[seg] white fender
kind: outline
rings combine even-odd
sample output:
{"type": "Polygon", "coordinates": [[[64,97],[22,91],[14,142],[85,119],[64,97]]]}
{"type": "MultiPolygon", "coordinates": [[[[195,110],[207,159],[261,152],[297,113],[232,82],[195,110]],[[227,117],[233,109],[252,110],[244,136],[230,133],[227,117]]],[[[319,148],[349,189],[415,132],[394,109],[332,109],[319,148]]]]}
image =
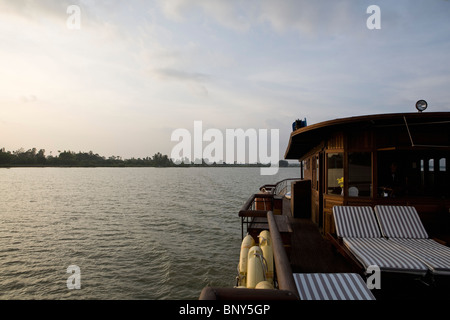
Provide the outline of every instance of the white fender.
{"type": "Polygon", "coordinates": [[[263,259],[263,254],[261,248],[258,246],[254,246],[248,251],[247,272],[247,285],[246,283],[247,288],[255,288],[258,283],[265,280],[264,264],[263,259]]]}
{"type": "Polygon", "coordinates": [[[240,257],[239,266],[238,264],[239,280],[239,284],[242,286],[246,286],[247,267],[248,257],[248,253],[249,249],[255,245],[255,241],[251,235],[247,234],[247,235],[243,240],[241,246],[240,257]]]}
{"type": "Polygon", "coordinates": [[[273,284],[274,272],[273,252],[273,248],[271,239],[269,231],[265,230],[260,233],[259,238],[259,244],[263,253],[263,256],[265,260],[266,264],[266,280],[271,284],[273,284]]]}
{"type": "Polygon", "coordinates": [[[259,282],[256,286],[255,289],[274,289],[273,285],[267,281],[263,281],[259,282]]]}

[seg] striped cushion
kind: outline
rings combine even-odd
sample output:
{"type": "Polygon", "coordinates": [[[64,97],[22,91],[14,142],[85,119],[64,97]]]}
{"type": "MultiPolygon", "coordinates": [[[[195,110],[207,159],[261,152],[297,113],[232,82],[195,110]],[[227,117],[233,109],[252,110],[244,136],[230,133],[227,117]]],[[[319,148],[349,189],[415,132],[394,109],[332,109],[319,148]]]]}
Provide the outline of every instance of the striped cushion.
{"type": "Polygon", "coordinates": [[[427,239],[428,235],[421,221],[415,208],[411,206],[385,206],[378,205],[374,208],[379,221],[383,235],[390,238],[404,238],[423,239],[427,239]]]}
{"type": "Polygon", "coordinates": [[[350,273],[324,274],[320,273],[308,274],[302,274],[294,273],[294,279],[301,299],[304,300],[375,300],[375,298],[359,274],[350,273]]]}
{"type": "Polygon", "coordinates": [[[395,242],[397,244],[425,263],[430,269],[433,273],[438,274],[450,274],[450,248],[446,246],[442,245],[435,241],[431,239],[390,239],[389,241],[395,242]]]}
{"type": "Polygon", "coordinates": [[[351,206],[333,206],[333,212],[336,228],[336,232],[339,237],[354,238],[376,238],[381,236],[377,222],[372,209],[370,206],[365,207],[351,206]]]}
{"type": "Polygon", "coordinates": [[[427,272],[428,268],[424,263],[395,243],[389,240],[382,238],[344,238],[343,241],[347,247],[361,263],[366,269],[370,266],[375,265],[379,267],[381,271],[390,271],[411,273],[424,275],[427,272]]]}

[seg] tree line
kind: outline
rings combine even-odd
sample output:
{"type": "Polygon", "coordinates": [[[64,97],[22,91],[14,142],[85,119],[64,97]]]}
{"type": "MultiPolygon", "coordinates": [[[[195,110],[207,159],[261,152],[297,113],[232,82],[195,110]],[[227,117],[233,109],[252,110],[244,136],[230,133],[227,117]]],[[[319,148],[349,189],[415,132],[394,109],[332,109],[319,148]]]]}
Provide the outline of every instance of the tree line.
{"type": "Polygon", "coordinates": [[[26,150],[23,147],[15,151],[6,151],[5,148],[0,148],[0,167],[41,166],[56,167],[61,166],[84,167],[176,167],[209,166],[215,167],[228,166],[252,166],[256,167],[267,166],[271,164],[241,164],[211,163],[206,159],[197,159],[192,162],[175,163],[171,158],[158,152],[151,157],[139,158],[123,159],[119,156],[115,156],[105,157],[91,151],[87,152],[62,151],[58,151],[59,155],[52,155],[51,151],[49,155],[45,154],[45,149],[40,149],[34,148],[26,150]]]}
{"type": "Polygon", "coordinates": [[[119,156],[115,156],[105,157],[91,151],[87,152],[76,152],[68,150],[58,151],[59,155],[45,155],[45,149],[38,149],[34,148],[27,150],[21,148],[15,151],[6,151],[5,148],[0,148],[0,166],[68,166],[91,167],[96,167],[100,166],[104,167],[129,166],[139,166],[166,167],[175,165],[169,157],[158,152],[151,157],[139,158],[123,159],[119,156]]]}

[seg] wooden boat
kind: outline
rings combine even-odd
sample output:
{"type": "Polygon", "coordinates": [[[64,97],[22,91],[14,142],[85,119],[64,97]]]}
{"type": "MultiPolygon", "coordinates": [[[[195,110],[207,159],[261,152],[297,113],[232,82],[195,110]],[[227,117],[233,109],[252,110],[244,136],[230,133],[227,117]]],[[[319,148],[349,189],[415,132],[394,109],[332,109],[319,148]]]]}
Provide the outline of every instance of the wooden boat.
{"type": "MultiPolygon", "coordinates": [[[[450,293],[450,173],[450,112],[419,112],[413,113],[396,113],[349,117],[293,128],[284,159],[297,159],[300,163],[300,178],[287,179],[271,185],[262,186],[259,192],[252,195],[239,211],[243,238],[247,233],[255,237],[263,230],[269,230],[272,237],[273,252],[275,265],[275,289],[267,290],[227,288],[204,288],[199,299],[304,299],[302,286],[308,277],[327,277],[332,274],[335,283],[344,276],[354,275],[369,287],[369,280],[375,273],[370,273],[363,261],[342,238],[342,230],[336,230],[337,222],[335,218],[337,208],[351,208],[343,213],[343,219],[349,219],[353,211],[364,208],[375,223],[376,232],[380,231],[379,218],[372,210],[383,208],[410,208],[419,217],[417,223],[424,228],[427,241],[433,239],[433,246],[439,244],[437,257],[445,259],[440,269],[432,268],[426,260],[432,255],[427,248],[421,256],[418,248],[407,248],[389,241],[387,251],[404,253],[413,259],[418,259],[425,265],[420,274],[382,266],[378,269],[381,280],[381,288],[369,288],[374,299],[450,299],[450,293]],[[287,190],[290,185],[290,197],[284,197],[287,190]]],[[[361,215],[357,214],[354,222],[345,222],[360,229],[368,228],[369,222],[360,222],[361,215]]],[[[396,240],[384,235],[382,229],[378,237],[387,240],[396,240]]],[[[382,258],[381,250],[374,258],[382,258]]],[[[328,292],[327,298],[337,298],[328,292]]]]}

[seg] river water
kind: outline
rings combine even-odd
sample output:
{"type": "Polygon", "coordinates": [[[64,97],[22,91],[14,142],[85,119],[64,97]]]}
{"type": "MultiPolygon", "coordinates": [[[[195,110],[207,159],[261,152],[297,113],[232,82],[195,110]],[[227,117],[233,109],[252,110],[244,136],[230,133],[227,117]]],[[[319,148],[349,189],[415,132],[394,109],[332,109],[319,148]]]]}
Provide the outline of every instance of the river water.
{"type": "Polygon", "coordinates": [[[0,169],[0,299],[133,299],[166,300],[197,299],[203,287],[208,285],[229,287],[234,285],[240,249],[241,229],[238,211],[250,195],[257,192],[261,185],[299,176],[299,168],[281,168],[275,176],[261,176],[259,168],[204,168],[22,168],[0,169]],[[77,279],[68,283],[75,275],[67,273],[69,266],[78,266],[77,279]],[[68,289],[73,284],[80,284],[79,289],[68,289]]]}

